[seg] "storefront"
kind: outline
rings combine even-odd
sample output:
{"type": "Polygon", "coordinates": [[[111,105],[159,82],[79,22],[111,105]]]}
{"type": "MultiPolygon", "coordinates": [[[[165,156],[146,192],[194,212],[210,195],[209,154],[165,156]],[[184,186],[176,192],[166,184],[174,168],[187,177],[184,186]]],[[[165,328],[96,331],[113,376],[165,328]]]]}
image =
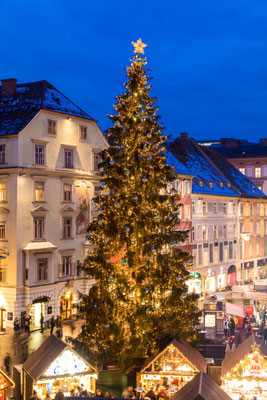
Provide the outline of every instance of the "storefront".
{"type": "Polygon", "coordinates": [[[15,386],[13,381],[12,380],[4,371],[0,369],[0,400],[5,400],[6,398],[6,392],[8,388],[12,388],[15,386]]]}
{"type": "Polygon", "coordinates": [[[231,265],[228,269],[227,276],[227,286],[233,287],[232,286],[236,284],[237,269],[235,265],[231,265]]]}
{"type": "Polygon", "coordinates": [[[204,278],[204,282],[205,292],[210,293],[215,292],[216,288],[216,282],[215,271],[210,269],[207,272],[205,277],[204,278]]]}
{"type": "Polygon", "coordinates": [[[225,288],[226,284],[225,275],[226,272],[225,267],[221,266],[219,270],[219,274],[217,276],[217,286],[218,290],[220,290],[224,288],[225,288]]]}
{"type": "Polygon", "coordinates": [[[50,299],[49,297],[45,296],[41,297],[40,297],[34,300],[32,305],[31,305],[29,310],[29,314],[31,317],[31,329],[40,329],[41,327],[41,322],[40,324],[41,318],[41,316],[45,317],[45,308],[46,304],[50,299]]]}
{"type": "Polygon", "coordinates": [[[168,387],[170,397],[181,388],[197,374],[202,371],[206,372],[206,360],[188,343],[183,341],[180,343],[174,338],[171,343],[155,356],[147,359],[137,377],[137,381],[138,387],[147,392],[151,387],[155,391],[161,385],[168,387]]]}
{"type": "Polygon", "coordinates": [[[23,400],[28,399],[35,389],[40,398],[43,398],[47,392],[54,396],[60,388],[65,396],[69,396],[71,390],[78,386],[83,387],[90,392],[95,392],[95,384],[97,377],[97,370],[69,346],[63,341],[59,339],[54,335],[50,335],[46,341],[33,353],[30,356],[23,365],[23,380],[24,384],[23,391],[23,400]]]}
{"type": "Polygon", "coordinates": [[[246,340],[234,351],[223,360],[222,367],[222,389],[234,400],[239,400],[243,395],[247,400],[258,399],[267,399],[267,348],[260,339],[255,337],[252,335],[246,340]]]}
{"type": "Polygon", "coordinates": [[[267,258],[259,260],[257,260],[257,279],[262,280],[267,280],[267,258]]]}
{"type": "Polygon", "coordinates": [[[187,282],[186,283],[188,287],[188,292],[191,293],[201,294],[202,290],[201,281],[201,275],[197,272],[192,272],[189,276],[189,278],[187,282]]]}

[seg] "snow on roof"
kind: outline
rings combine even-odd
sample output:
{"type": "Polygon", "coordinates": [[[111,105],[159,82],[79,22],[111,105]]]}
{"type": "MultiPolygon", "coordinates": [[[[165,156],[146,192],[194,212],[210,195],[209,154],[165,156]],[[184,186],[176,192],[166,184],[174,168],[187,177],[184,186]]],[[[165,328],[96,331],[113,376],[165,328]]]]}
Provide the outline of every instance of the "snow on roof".
{"type": "Polygon", "coordinates": [[[203,147],[196,144],[193,139],[178,138],[171,143],[170,142],[168,150],[173,154],[172,165],[175,165],[175,158],[177,161],[177,173],[179,173],[179,169],[185,168],[190,173],[194,175],[192,189],[193,193],[209,194],[226,196],[241,197],[266,197],[254,183],[247,178],[231,164],[214,150],[207,147],[203,147]]]}
{"type": "Polygon", "coordinates": [[[0,97],[0,135],[18,134],[32,119],[40,110],[46,110],[58,112],[91,120],[95,120],[81,109],[59,91],[46,81],[35,82],[22,84],[17,85],[16,93],[13,97],[0,97]]]}

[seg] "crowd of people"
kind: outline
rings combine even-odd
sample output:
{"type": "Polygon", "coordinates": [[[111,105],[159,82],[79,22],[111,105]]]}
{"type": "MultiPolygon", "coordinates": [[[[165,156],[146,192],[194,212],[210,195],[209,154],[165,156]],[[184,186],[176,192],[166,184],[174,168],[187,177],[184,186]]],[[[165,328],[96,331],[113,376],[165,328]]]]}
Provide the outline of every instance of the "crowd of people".
{"type": "MultiPolygon", "coordinates": [[[[32,321],[31,315],[25,313],[20,320],[16,317],[13,324],[15,337],[16,336],[17,338],[23,332],[30,334],[31,330],[31,319],[32,321]]],[[[54,334],[54,329],[57,336],[61,339],[62,339],[63,335],[63,322],[61,316],[57,316],[56,320],[53,315],[52,318],[47,322],[49,322],[50,330],[50,334],[54,334]]],[[[43,314],[41,314],[40,321],[40,330],[42,334],[44,331],[44,318],[43,314]]]]}

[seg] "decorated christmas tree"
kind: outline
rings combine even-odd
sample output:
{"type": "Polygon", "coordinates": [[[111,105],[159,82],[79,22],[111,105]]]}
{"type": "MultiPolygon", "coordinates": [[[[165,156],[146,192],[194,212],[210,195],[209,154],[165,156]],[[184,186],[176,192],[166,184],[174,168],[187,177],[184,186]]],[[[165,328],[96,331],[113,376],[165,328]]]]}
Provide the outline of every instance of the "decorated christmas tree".
{"type": "Polygon", "coordinates": [[[78,342],[85,345],[96,355],[97,359],[112,363],[116,362],[122,371],[127,372],[133,367],[134,357],[147,355],[159,348],[172,338],[196,341],[196,332],[194,328],[198,321],[199,314],[197,310],[196,295],[187,293],[186,281],[188,277],[186,266],[190,256],[178,248],[178,244],[184,241],[187,234],[179,230],[179,196],[173,191],[169,194],[166,189],[170,187],[175,179],[173,168],[166,165],[166,136],[163,135],[155,97],[150,97],[150,79],[147,75],[147,60],[143,55],[145,46],[140,39],[134,44],[135,52],[130,67],[126,69],[128,81],[124,84],[126,91],[116,98],[115,115],[108,115],[114,125],[106,133],[110,147],[102,153],[101,173],[103,190],[94,201],[99,208],[99,217],[89,225],[89,239],[96,246],[84,263],[86,270],[96,280],[88,296],[83,296],[79,310],[80,314],[85,320],[78,342]]]}

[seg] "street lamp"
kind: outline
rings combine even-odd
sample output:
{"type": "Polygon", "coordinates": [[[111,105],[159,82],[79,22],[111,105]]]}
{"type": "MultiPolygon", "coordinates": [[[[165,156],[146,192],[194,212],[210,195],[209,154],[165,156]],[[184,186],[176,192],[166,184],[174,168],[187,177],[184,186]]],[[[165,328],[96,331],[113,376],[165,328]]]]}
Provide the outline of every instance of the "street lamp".
{"type": "Polygon", "coordinates": [[[244,246],[245,242],[249,241],[251,234],[251,232],[244,232],[239,234],[242,240],[242,269],[243,267],[242,276],[242,282],[244,285],[245,277],[245,268],[244,264],[245,256],[244,252],[245,248],[244,246]]]}

